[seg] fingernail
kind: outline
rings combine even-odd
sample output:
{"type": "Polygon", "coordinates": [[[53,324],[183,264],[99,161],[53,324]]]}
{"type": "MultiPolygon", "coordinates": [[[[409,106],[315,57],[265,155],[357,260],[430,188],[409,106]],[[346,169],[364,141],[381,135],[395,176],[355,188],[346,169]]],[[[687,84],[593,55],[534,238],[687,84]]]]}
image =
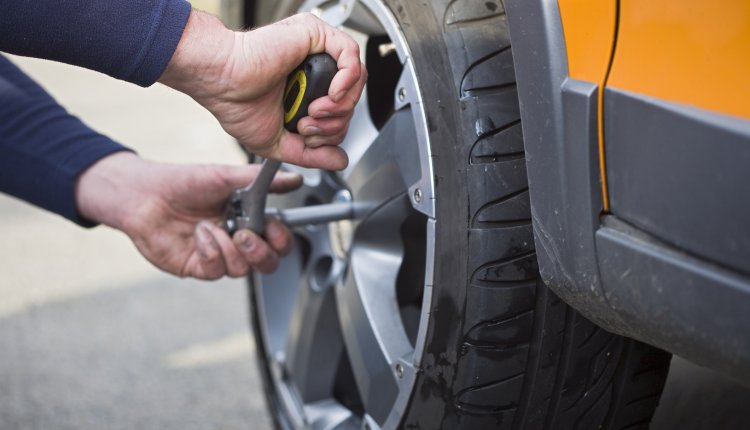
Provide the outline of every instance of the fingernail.
{"type": "Polygon", "coordinates": [[[209,243],[210,241],[210,233],[206,225],[200,224],[199,223],[196,229],[196,234],[197,240],[203,243],[209,243]]]}
{"type": "Polygon", "coordinates": [[[304,133],[308,135],[318,134],[321,132],[320,128],[313,126],[308,126],[304,128],[304,133]]]}
{"type": "Polygon", "coordinates": [[[236,239],[239,243],[242,248],[246,251],[250,251],[256,245],[256,241],[252,234],[245,230],[240,230],[236,235],[236,239]]]}
{"type": "Polygon", "coordinates": [[[336,102],[340,101],[344,96],[346,92],[346,90],[342,90],[335,94],[332,98],[333,101],[336,102]]]}
{"type": "Polygon", "coordinates": [[[283,234],[282,228],[277,224],[274,222],[269,222],[266,227],[268,237],[277,237],[283,234]]]}
{"type": "Polygon", "coordinates": [[[206,259],[209,255],[210,250],[213,245],[210,231],[209,231],[208,227],[202,224],[199,224],[196,229],[195,234],[196,234],[197,248],[198,252],[206,259]]]}
{"type": "Polygon", "coordinates": [[[332,116],[331,112],[327,111],[319,111],[313,116],[316,118],[328,118],[332,116]]]}
{"type": "Polygon", "coordinates": [[[301,175],[297,173],[282,171],[281,171],[277,173],[277,178],[287,180],[295,180],[301,177],[301,175]]]}

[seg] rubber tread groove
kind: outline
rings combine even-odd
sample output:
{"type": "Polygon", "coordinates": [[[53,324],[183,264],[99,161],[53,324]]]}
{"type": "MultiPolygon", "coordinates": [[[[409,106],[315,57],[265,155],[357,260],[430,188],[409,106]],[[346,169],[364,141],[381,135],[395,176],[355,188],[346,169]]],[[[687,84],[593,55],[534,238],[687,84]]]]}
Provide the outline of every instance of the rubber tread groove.
{"type": "MultiPolygon", "coordinates": [[[[472,282],[476,277],[477,273],[489,267],[496,266],[500,266],[524,259],[531,256],[536,254],[535,250],[519,254],[507,258],[491,261],[486,263],[475,269],[471,276],[472,282]]],[[[527,223],[523,223],[525,224],[520,225],[527,225],[527,223]]],[[[510,281],[513,282],[519,282],[517,281],[510,281]]],[[[484,281],[487,282],[492,282],[490,281],[484,281]]]]}
{"type": "Polygon", "coordinates": [[[575,312],[571,309],[566,309],[566,321],[565,325],[566,329],[563,338],[563,345],[566,345],[561,361],[560,370],[557,374],[553,390],[553,397],[550,404],[550,409],[545,424],[545,428],[553,428],[551,425],[557,416],[561,394],[561,389],[567,375],[567,371],[572,350],[572,345],[571,338],[573,334],[573,323],[576,317],[575,312]]]}
{"type": "Polygon", "coordinates": [[[460,391],[457,395],[458,398],[463,394],[469,392],[483,389],[491,386],[496,385],[502,384],[511,380],[525,375],[525,372],[519,372],[521,373],[514,374],[506,378],[499,380],[495,380],[484,384],[472,386],[464,389],[460,391]]]}
{"type": "Polygon", "coordinates": [[[486,203],[476,210],[474,215],[472,218],[472,224],[476,224],[476,219],[480,214],[482,212],[488,208],[493,206],[500,205],[506,202],[511,200],[516,197],[525,193],[528,192],[528,187],[524,187],[524,188],[506,195],[500,198],[491,201],[486,203]]]}
{"type": "MultiPolygon", "coordinates": [[[[605,372],[604,372],[596,379],[592,381],[591,378],[591,370],[590,365],[586,376],[584,385],[584,389],[581,393],[578,399],[569,406],[564,412],[570,411],[577,407],[577,403],[590,392],[589,389],[597,386],[599,382],[604,376],[605,372]]],[[[594,358],[590,364],[593,364],[593,361],[617,339],[613,337],[609,337],[611,338],[605,343],[602,346],[597,352],[593,354],[594,358]]]]}
{"type": "Polygon", "coordinates": [[[501,412],[505,412],[515,410],[517,406],[501,407],[482,407],[474,405],[466,404],[465,403],[456,401],[455,404],[458,409],[468,413],[477,414],[493,415],[501,412]]]}
{"type": "Polygon", "coordinates": [[[537,280],[515,281],[490,281],[484,280],[472,279],[471,285],[477,287],[497,289],[527,289],[535,284],[537,280]]]}
{"type": "Polygon", "coordinates": [[[458,21],[453,22],[449,24],[447,23],[445,24],[446,28],[451,27],[458,27],[472,25],[482,21],[484,21],[499,17],[500,16],[504,16],[506,12],[503,12],[493,15],[474,18],[470,19],[466,19],[458,21]]]}
{"type": "Polygon", "coordinates": [[[659,392],[648,394],[634,399],[629,401],[624,405],[626,406],[630,406],[646,400],[652,400],[660,398],[661,394],[661,390],[659,392]]]}
{"type": "Polygon", "coordinates": [[[464,98],[475,97],[479,97],[485,95],[494,95],[505,92],[508,89],[512,88],[516,88],[517,84],[515,83],[501,84],[495,85],[482,87],[478,87],[465,90],[462,90],[462,95],[464,98]]]}
{"type": "Polygon", "coordinates": [[[496,344],[489,344],[491,343],[484,344],[464,339],[464,345],[477,350],[497,352],[511,351],[529,347],[528,342],[514,344],[506,346],[500,346],[496,344]]]}
{"type": "Polygon", "coordinates": [[[585,347],[592,339],[596,337],[596,336],[599,332],[598,328],[593,330],[592,330],[590,334],[579,344],[576,347],[580,349],[581,348],[585,347]]]}
{"type": "MultiPolygon", "coordinates": [[[[603,346],[603,347],[594,354],[594,361],[605,351],[609,349],[616,343],[622,339],[614,336],[610,336],[610,338],[603,346]]],[[[590,387],[596,387],[602,381],[605,376],[606,372],[603,370],[599,376],[588,385],[590,387]]],[[[590,371],[586,378],[591,375],[590,371]]],[[[592,365],[595,364],[592,359],[592,365]]]]}
{"type": "Polygon", "coordinates": [[[502,221],[472,221],[471,227],[472,229],[485,228],[499,229],[512,228],[522,226],[526,226],[531,225],[532,220],[529,218],[527,219],[516,220],[502,221]]]}
{"type": "Polygon", "coordinates": [[[525,152],[514,152],[512,153],[488,156],[490,155],[473,156],[474,160],[478,160],[480,162],[472,161],[471,165],[476,165],[496,163],[521,159],[525,158],[525,152]],[[491,161],[482,161],[486,159],[491,161]]]}
{"type": "Polygon", "coordinates": [[[514,120],[500,127],[495,128],[484,133],[476,140],[472,146],[472,152],[475,145],[484,138],[498,134],[517,125],[518,125],[522,122],[519,120],[514,120]]]}
{"type": "Polygon", "coordinates": [[[492,319],[478,323],[471,327],[467,332],[467,339],[468,337],[468,333],[470,333],[476,329],[483,327],[490,327],[499,325],[516,320],[520,317],[534,313],[533,309],[531,309],[511,316],[503,319],[492,319]]]}
{"type": "Polygon", "coordinates": [[[603,390],[601,394],[592,403],[587,409],[585,409],[583,413],[579,414],[575,421],[573,428],[578,429],[581,422],[586,418],[588,414],[600,405],[600,403],[607,395],[611,395],[611,387],[606,388],[608,389],[603,390]]]}
{"type": "Polygon", "coordinates": [[[540,366],[541,338],[543,338],[543,332],[546,316],[546,309],[548,301],[548,291],[544,288],[535,288],[535,294],[537,299],[535,311],[534,328],[532,335],[531,344],[529,352],[525,378],[519,404],[514,422],[514,428],[519,429],[525,428],[526,418],[529,407],[529,402],[531,398],[531,387],[533,387],[536,381],[537,373],[536,369],[540,366]]]}

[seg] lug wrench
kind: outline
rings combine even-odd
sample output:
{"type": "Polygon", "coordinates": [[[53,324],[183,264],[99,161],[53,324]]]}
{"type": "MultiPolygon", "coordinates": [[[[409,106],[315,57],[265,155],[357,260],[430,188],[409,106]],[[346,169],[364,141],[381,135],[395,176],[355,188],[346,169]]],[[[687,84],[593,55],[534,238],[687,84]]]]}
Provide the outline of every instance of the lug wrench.
{"type": "MultiPolygon", "coordinates": [[[[266,216],[275,216],[289,226],[325,223],[333,221],[353,218],[361,212],[351,203],[334,203],[282,210],[276,209],[266,210],[266,198],[273,179],[281,164],[278,160],[266,159],[254,181],[246,187],[234,191],[226,205],[224,227],[231,236],[240,229],[247,228],[261,235],[265,227],[266,216]]],[[[331,82],[337,71],[336,61],[327,54],[315,54],[307,58],[288,78],[284,98],[284,117],[285,129],[297,134],[297,124],[300,119],[308,114],[307,109],[312,101],[326,95],[331,82]]]]}

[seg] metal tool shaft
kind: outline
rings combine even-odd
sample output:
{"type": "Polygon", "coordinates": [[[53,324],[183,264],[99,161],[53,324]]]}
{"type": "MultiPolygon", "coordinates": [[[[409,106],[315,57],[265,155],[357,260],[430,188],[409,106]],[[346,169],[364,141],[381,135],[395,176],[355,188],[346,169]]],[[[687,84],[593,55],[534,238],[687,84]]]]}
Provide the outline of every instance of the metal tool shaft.
{"type": "Polygon", "coordinates": [[[231,236],[237,231],[241,229],[249,229],[261,235],[265,227],[266,218],[265,216],[266,198],[271,184],[281,164],[279,160],[266,159],[261,168],[260,172],[253,182],[246,187],[234,191],[226,209],[225,222],[225,227],[231,236]]]}
{"type": "Polygon", "coordinates": [[[249,187],[248,191],[242,194],[242,206],[247,209],[247,225],[241,226],[237,226],[241,228],[247,228],[261,235],[265,227],[265,211],[267,194],[271,184],[281,164],[279,160],[266,159],[258,175],[255,180],[249,187]]]}
{"type": "Polygon", "coordinates": [[[285,224],[291,227],[295,226],[319,224],[357,218],[361,211],[358,206],[350,202],[344,203],[332,203],[286,209],[269,208],[265,211],[266,216],[277,218],[285,224]]]}

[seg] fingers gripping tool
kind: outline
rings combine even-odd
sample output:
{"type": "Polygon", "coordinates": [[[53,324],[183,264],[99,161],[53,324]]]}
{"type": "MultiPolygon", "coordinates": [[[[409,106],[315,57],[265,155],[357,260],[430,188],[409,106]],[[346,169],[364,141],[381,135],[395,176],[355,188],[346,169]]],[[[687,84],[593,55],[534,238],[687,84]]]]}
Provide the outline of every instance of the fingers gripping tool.
{"type": "MultiPolygon", "coordinates": [[[[288,225],[301,225],[328,222],[334,220],[349,218],[353,216],[351,205],[342,203],[291,209],[266,211],[266,198],[275,175],[281,164],[278,160],[266,159],[254,181],[246,187],[235,190],[226,205],[224,226],[230,235],[241,229],[247,228],[261,235],[265,227],[267,215],[276,216],[288,225]]],[[[308,115],[308,107],[311,102],[328,94],[329,87],[337,71],[337,64],[330,55],[324,53],[309,56],[288,77],[284,95],[284,125],[287,130],[294,133],[298,132],[297,126],[300,119],[308,115]]]]}

